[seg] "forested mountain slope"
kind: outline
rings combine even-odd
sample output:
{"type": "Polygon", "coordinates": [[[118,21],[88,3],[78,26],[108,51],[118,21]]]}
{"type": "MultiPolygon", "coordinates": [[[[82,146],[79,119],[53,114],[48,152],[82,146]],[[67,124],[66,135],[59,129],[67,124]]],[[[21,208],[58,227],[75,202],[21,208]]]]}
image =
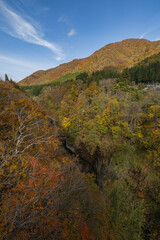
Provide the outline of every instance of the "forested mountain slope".
{"type": "Polygon", "coordinates": [[[47,112],[40,107],[31,99],[22,92],[14,87],[12,83],[0,81],[0,179],[0,239],[14,240],[47,239],[45,240],[55,239],[59,240],[76,239],[83,239],[87,240],[94,239],[105,239],[107,231],[109,233],[108,227],[109,219],[107,216],[107,208],[104,197],[94,182],[94,178],[90,175],[89,176],[82,174],[73,159],[64,156],[59,149],[59,142],[57,138],[55,128],[47,112]]]}
{"type": "MultiPolygon", "coordinates": [[[[159,52],[139,62],[130,68],[124,68],[121,73],[111,66],[102,70],[91,72],[78,72],[67,74],[47,84],[28,86],[20,86],[12,81],[0,82],[0,192],[0,235],[1,239],[16,240],[21,239],[28,240],[32,239],[81,240],[159,240],[160,232],[160,139],[160,88],[156,85],[146,89],[146,84],[149,78],[151,83],[159,82],[159,52]]],[[[159,47],[155,41],[156,52],[159,47]]],[[[147,44],[152,44],[145,40],[141,40],[147,44]]],[[[40,72],[35,75],[41,76],[40,72]]]]}
{"type": "Polygon", "coordinates": [[[143,39],[127,39],[120,42],[109,44],[94,53],[90,56],[86,58],[82,59],[76,59],[68,63],[63,64],[55,68],[52,68],[45,71],[38,71],[32,74],[18,83],[21,85],[34,85],[47,83],[52,81],[66,74],[84,71],[89,71],[94,72],[92,71],[100,70],[106,67],[112,67],[120,71],[121,71],[126,67],[132,67],[137,63],[145,58],[154,54],[160,52],[160,41],[153,42],[143,39]]]}
{"type": "Polygon", "coordinates": [[[85,160],[83,170],[94,174],[98,185],[101,189],[105,197],[110,210],[112,235],[110,239],[123,240],[135,240],[140,239],[159,240],[160,230],[159,226],[160,200],[159,194],[160,190],[160,179],[159,175],[160,165],[160,132],[159,128],[160,120],[160,92],[159,88],[154,87],[144,91],[145,86],[141,83],[138,85],[130,81],[129,69],[125,69],[120,77],[115,78],[104,78],[104,72],[95,72],[91,77],[86,74],[80,74],[75,81],[69,81],[56,86],[52,86],[44,87],[37,99],[41,106],[50,111],[57,120],[61,130],[61,134],[66,138],[67,145],[79,156],[81,161],[85,160]]]}
{"type": "Polygon", "coordinates": [[[160,82],[160,53],[158,53],[146,58],[137,64],[133,67],[129,69],[130,80],[133,81],[134,81],[137,83],[143,83],[154,84],[160,82]]]}

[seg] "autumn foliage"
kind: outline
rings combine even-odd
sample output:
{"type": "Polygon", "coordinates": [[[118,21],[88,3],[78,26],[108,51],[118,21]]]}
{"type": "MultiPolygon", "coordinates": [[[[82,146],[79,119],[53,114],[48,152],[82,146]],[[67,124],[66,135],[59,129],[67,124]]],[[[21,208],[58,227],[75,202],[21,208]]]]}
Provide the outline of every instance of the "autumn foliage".
{"type": "Polygon", "coordinates": [[[152,43],[146,40],[135,40],[131,39],[106,46],[88,58],[57,67],[54,71],[38,72],[34,75],[44,81],[61,75],[60,69],[69,74],[61,77],[51,84],[40,85],[23,88],[11,81],[0,81],[0,240],[29,240],[33,239],[82,240],[160,240],[160,206],[160,177],[159,173],[160,167],[160,93],[158,84],[149,87],[144,84],[148,81],[145,77],[146,71],[153,81],[159,79],[159,54],[154,55],[134,65],[143,58],[159,51],[159,42],[152,43]],[[105,53],[109,54],[113,67],[102,68],[110,63],[105,59],[105,53]],[[133,68],[124,68],[121,74],[115,69],[121,70],[125,66],[134,66],[133,68]]]}
{"type": "Polygon", "coordinates": [[[109,44],[103,47],[88,57],[83,59],[76,59],[70,62],[66,63],[54,68],[43,71],[41,70],[34,73],[24,79],[20,82],[20,85],[32,85],[45,84],[57,79],[67,74],[85,71],[93,72],[95,71],[104,69],[106,67],[112,67],[120,71],[127,67],[129,68],[133,66],[137,63],[141,61],[145,58],[160,52],[160,41],[151,42],[147,40],[143,39],[127,39],[120,42],[109,44]]]}
{"type": "Polygon", "coordinates": [[[55,116],[60,126],[61,133],[66,139],[68,145],[72,146],[80,157],[82,162],[85,160],[83,168],[85,172],[92,172],[95,176],[95,181],[101,189],[106,200],[107,222],[108,226],[106,235],[110,239],[115,239],[122,240],[126,239],[133,240],[142,239],[157,240],[160,233],[159,230],[159,195],[160,187],[159,183],[160,135],[159,127],[160,121],[159,92],[159,88],[153,87],[146,90],[144,85],[138,85],[128,80],[128,70],[126,69],[119,79],[101,79],[97,82],[92,75],[92,81],[88,83],[88,77],[86,74],[86,79],[78,79],[75,81],[62,84],[53,88],[44,89],[38,100],[44,107],[49,109],[55,116]]]}
{"type": "Polygon", "coordinates": [[[17,239],[48,239],[71,240],[77,239],[81,240],[104,239],[107,230],[106,226],[107,219],[104,213],[105,207],[104,199],[97,186],[95,185],[93,176],[87,176],[81,173],[79,169],[72,160],[58,152],[59,142],[56,135],[57,131],[54,125],[49,119],[47,113],[43,110],[23,93],[16,89],[9,83],[0,82],[0,99],[1,103],[0,136],[0,176],[1,182],[0,187],[1,191],[0,198],[0,239],[5,239],[10,240],[17,239]],[[92,218],[96,219],[95,226],[90,223],[92,218]],[[102,228],[99,234],[99,228],[102,228]]]}

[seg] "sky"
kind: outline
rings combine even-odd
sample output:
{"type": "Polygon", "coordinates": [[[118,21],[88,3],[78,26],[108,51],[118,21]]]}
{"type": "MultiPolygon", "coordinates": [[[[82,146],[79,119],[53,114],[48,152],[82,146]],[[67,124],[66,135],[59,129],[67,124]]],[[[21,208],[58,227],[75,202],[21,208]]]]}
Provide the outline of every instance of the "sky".
{"type": "Polygon", "coordinates": [[[135,0],[131,1],[127,0],[42,0],[0,0],[0,78],[4,78],[6,72],[10,78],[17,82],[29,75],[38,70],[45,70],[69,61],[86,57],[107,44],[117,42],[129,38],[143,38],[154,41],[160,40],[160,0],[135,0]]]}

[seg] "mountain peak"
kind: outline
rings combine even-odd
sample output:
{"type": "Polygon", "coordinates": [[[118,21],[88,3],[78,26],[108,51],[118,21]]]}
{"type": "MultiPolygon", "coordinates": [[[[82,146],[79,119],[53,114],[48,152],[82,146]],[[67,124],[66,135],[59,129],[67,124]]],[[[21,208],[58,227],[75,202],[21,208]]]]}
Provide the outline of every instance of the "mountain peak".
{"type": "Polygon", "coordinates": [[[122,71],[125,67],[132,67],[137,63],[145,58],[150,56],[156,53],[160,52],[160,41],[150,41],[146,39],[142,39],[130,38],[131,39],[126,39],[119,42],[109,44],[103,47],[95,52],[90,56],[82,59],[75,59],[70,62],[62,64],[54,68],[49,69],[45,71],[41,70],[36,72],[25,78],[18,83],[21,85],[31,85],[44,84],[52,81],[64,75],[69,73],[73,73],[83,71],[88,71],[92,72],[98,70],[100,70],[106,67],[112,67],[118,70],[118,71],[122,71]]]}

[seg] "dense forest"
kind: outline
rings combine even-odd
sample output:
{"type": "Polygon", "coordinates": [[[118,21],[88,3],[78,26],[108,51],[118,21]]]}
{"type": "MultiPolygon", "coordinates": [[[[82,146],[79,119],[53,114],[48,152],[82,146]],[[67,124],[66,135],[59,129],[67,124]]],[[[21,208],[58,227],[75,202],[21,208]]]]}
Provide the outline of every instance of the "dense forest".
{"type": "Polygon", "coordinates": [[[129,70],[130,78],[131,81],[135,81],[137,83],[141,82],[144,83],[148,83],[152,84],[160,82],[160,53],[156,54],[155,54],[150,57],[144,59],[144,60],[137,64],[129,70]]]}
{"type": "Polygon", "coordinates": [[[0,194],[0,236],[2,240],[34,239],[81,240],[160,240],[160,234],[160,98],[160,89],[157,85],[146,89],[146,84],[159,82],[159,54],[146,59],[131,68],[125,68],[120,74],[114,67],[92,72],[84,71],[65,75],[47,84],[22,87],[8,79],[0,82],[0,168],[1,189],[0,194]]]}

